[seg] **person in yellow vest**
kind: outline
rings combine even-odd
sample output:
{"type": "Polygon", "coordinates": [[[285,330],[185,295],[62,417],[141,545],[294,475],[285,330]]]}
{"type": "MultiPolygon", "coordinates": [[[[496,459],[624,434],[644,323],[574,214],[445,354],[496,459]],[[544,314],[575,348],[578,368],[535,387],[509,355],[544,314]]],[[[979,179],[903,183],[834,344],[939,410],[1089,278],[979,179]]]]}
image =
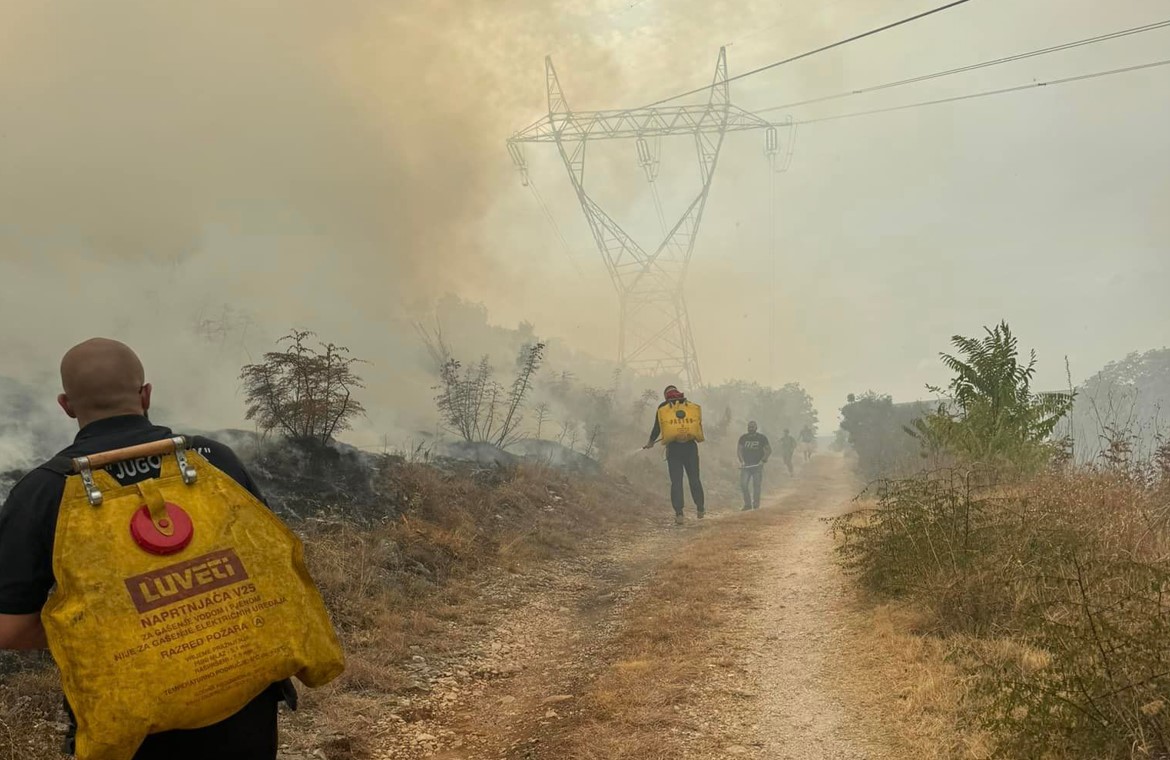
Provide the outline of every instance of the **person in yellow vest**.
{"type": "MultiPolygon", "coordinates": [[[[53,465],[57,460],[170,438],[171,431],[148,420],[152,386],[145,381],[143,365],[129,346],[107,339],[92,339],[69,350],[60,364],[64,391],[57,400],[65,413],[77,421],[80,429],[73,443],[50,462],[29,472],[12,490],[0,511],[0,649],[44,649],[48,645],[40,613],[54,584],[54,535],[66,476],[53,465]]],[[[187,758],[227,760],[274,760],[277,755],[277,703],[283,701],[295,709],[297,695],[290,680],[273,684],[231,717],[202,729],[166,731],[149,736],[134,755],[134,760],[181,760],[187,758]]],[[[195,437],[193,447],[255,497],[262,500],[257,485],[230,448],[213,440],[195,437]]],[[[121,486],[159,476],[158,465],[143,458],[137,466],[120,467],[111,473],[121,486]]],[[[72,726],[66,751],[72,755],[72,726]]]]}
{"type": "Polygon", "coordinates": [[[660,438],[666,448],[666,456],[671,484],[671,500],[676,524],[684,524],[684,505],[683,476],[685,472],[696,509],[698,519],[703,519],[705,512],[704,490],[701,482],[698,443],[703,441],[701,407],[687,400],[685,395],[671,384],[664,389],[664,401],[658,407],[649,440],[644,449],[651,449],[660,438]]]}

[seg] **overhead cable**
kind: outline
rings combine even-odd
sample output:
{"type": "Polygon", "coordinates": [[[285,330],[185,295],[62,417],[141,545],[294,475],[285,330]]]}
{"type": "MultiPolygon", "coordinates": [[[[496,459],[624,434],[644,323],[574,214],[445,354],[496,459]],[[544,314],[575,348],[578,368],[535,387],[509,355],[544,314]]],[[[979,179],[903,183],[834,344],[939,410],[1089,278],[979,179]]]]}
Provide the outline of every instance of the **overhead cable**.
{"type": "MultiPolygon", "coordinates": [[[[915,15],[816,49],[769,64],[751,70],[720,81],[720,86],[725,81],[729,83],[809,57],[880,33],[913,22],[967,3],[972,0],[955,0],[949,3],[915,15]]],[[[650,104],[644,107],[649,108],[709,90],[715,85],[709,84],[650,104]]]]}
{"type": "Polygon", "coordinates": [[[1051,86],[1083,81],[1170,65],[1170,59],[1158,61],[1110,70],[1017,86],[919,102],[903,105],[794,121],[794,125],[813,124],[848,119],[869,115],[893,112],[935,105],[957,102],[1051,86]]]}
{"type": "Polygon", "coordinates": [[[784,104],[755,110],[758,113],[782,110],[849,97],[926,81],[1063,51],[1169,27],[1170,20],[1158,22],[1040,49],[900,80],[892,82],[784,104]]]}

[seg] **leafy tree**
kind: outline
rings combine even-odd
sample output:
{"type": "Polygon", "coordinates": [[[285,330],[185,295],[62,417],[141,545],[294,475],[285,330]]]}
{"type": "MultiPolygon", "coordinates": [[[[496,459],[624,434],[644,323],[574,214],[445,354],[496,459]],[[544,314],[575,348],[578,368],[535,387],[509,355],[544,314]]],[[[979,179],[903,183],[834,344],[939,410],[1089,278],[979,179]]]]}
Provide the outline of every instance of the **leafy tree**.
{"type": "Polygon", "coordinates": [[[986,335],[981,339],[953,336],[952,341],[959,355],[940,354],[944,365],[955,374],[946,388],[927,387],[945,398],[934,412],[914,424],[914,432],[927,446],[937,446],[965,459],[987,463],[1011,463],[1024,466],[1034,466],[1049,460],[1056,450],[1051,439],[1057,425],[1070,411],[1074,400],[1071,393],[1034,393],[1032,387],[1037,359],[1033,350],[1026,363],[1020,361],[1018,341],[1005,321],[992,328],[985,328],[986,335]]]}
{"type": "Polygon", "coordinates": [[[842,419],[839,430],[857,455],[857,468],[866,479],[906,474],[921,469],[923,462],[922,446],[908,430],[918,420],[930,412],[929,406],[923,403],[895,404],[891,396],[869,391],[859,396],[850,394],[841,410],[842,419]]]}
{"type": "Polygon", "coordinates": [[[1081,385],[1078,389],[1070,426],[1076,444],[1078,460],[1086,461],[1105,456],[1122,441],[1132,449],[1133,456],[1139,459],[1149,457],[1165,439],[1170,425],[1170,349],[1163,349],[1130,354],[1123,360],[1111,362],[1081,385]]]}
{"type": "Polygon", "coordinates": [[[307,342],[317,335],[310,331],[295,330],[278,340],[278,344],[287,344],[286,350],[266,352],[261,363],[243,366],[240,376],[247,401],[246,418],[253,421],[266,433],[275,430],[294,440],[314,440],[325,445],[339,432],[350,429],[353,418],[364,414],[364,407],[352,396],[353,390],[364,387],[361,379],[354,371],[353,366],[364,361],[351,356],[348,348],[331,343],[319,343],[316,349],[307,342]]]}
{"type": "MultiPolygon", "coordinates": [[[[742,381],[732,381],[721,385],[702,389],[695,399],[711,410],[730,409],[737,424],[745,424],[750,420],[756,420],[765,435],[778,437],[785,428],[789,429],[795,434],[807,425],[815,431],[817,426],[817,416],[811,396],[798,383],[789,383],[778,389],[742,381]]],[[[715,417],[716,429],[722,422],[721,418],[715,417]]]]}

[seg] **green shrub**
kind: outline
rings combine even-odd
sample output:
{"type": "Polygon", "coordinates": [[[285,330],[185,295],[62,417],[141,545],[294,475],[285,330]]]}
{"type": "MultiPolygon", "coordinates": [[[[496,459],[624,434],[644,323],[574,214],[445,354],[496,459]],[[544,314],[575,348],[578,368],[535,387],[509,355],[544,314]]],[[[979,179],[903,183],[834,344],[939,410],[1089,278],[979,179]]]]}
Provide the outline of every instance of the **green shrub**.
{"type": "Polygon", "coordinates": [[[951,340],[959,355],[941,354],[941,360],[954,375],[947,388],[929,387],[946,398],[935,411],[914,423],[914,432],[928,448],[945,449],[961,460],[1035,472],[1063,452],[1065,444],[1051,440],[1056,426],[1071,410],[1074,399],[1073,393],[1035,393],[1032,388],[1037,359],[1033,350],[1026,363],[1021,360],[1018,341],[1005,321],[992,328],[986,328],[982,340],[954,335],[951,340]]]}

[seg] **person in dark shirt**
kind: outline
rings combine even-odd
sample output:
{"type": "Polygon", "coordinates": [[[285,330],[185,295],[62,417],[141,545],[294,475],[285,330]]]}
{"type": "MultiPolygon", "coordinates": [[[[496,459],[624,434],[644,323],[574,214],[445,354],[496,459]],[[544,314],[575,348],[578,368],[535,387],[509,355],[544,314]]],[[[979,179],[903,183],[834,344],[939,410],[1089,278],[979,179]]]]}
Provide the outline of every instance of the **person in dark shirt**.
{"type": "Polygon", "coordinates": [[[743,511],[759,509],[762,484],[763,466],[771,456],[772,451],[767,437],[758,432],[758,424],[751,420],[748,424],[748,432],[740,437],[737,447],[737,457],[741,467],[740,483],[744,501],[743,511]]]}
{"type": "MultiPolygon", "coordinates": [[[[54,539],[59,508],[72,458],[174,437],[170,429],[152,424],[147,415],[153,386],[145,382],[143,366],[129,346],[106,339],[91,339],[68,351],[60,364],[63,390],[57,400],[66,414],[77,421],[80,429],[73,443],[48,462],[33,470],[14,486],[0,511],[0,649],[43,649],[48,647],[39,614],[55,582],[52,565],[54,539]]],[[[206,760],[270,760],[277,757],[277,703],[283,700],[295,709],[296,694],[289,680],[273,685],[230,718],[203,729],[161,732],[147,737],[133,760],[206,760]]],[[[191,447],[263,502],[259,488],[231,449],[207,438],[191,438],[191,447]]],[[[161,463],[153,457],[113,464],[107,470],[122,486],[160,475],[161,463]]]]}
{"type": "MultiPolygon", "coordinates": [[[[671,485],[671,499],[676,525],[684,522],[684,508],[683,475],[685,471],[699,520],[705,517],[705,496],[700,477],[698,444],[695,440],[683,442],[671,442],[666,444],[666,455],[671,485]]],[[[659,410],[668,405],[686,402],[685,395],[672,385],[663,390],[665,399],[658,407],[659,410]]],[[[648,443],[642,448],[647,449],[652,448],[662,433],[657,410],[648,443]]]]}
{"type": "Polygon", "coordinates": [[[780,449],[783,460],[790,474],[794,475],[793,462],[793,458],[797,445],[797,441],[790,433],[789,429],[785,429],[783,437],[780,440],[780,449]]]}

